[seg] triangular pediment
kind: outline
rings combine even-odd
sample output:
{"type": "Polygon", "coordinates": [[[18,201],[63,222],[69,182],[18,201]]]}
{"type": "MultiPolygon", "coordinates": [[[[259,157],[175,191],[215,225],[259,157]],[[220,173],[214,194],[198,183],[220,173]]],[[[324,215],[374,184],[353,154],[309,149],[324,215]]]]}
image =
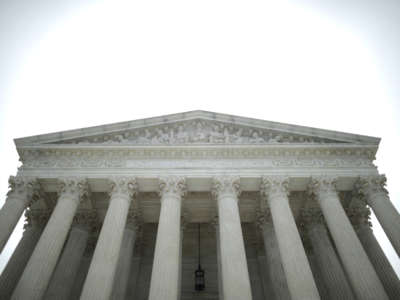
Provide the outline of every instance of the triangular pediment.
{"type": "Polygon", "coordinates": [[[80,129],[25,138],[15,140],[17,146],[45,144],[86,145],[146,145],[195,145],[208,144],[212,145],[229,144],[239,145],[244,144],[284,144],[293,143],[308,144],[335,143],[378,144],[380,139],[376,138],[294,125],[292,125],[246,118],[201,111],[191,112],[126,122],[80,129]]]}

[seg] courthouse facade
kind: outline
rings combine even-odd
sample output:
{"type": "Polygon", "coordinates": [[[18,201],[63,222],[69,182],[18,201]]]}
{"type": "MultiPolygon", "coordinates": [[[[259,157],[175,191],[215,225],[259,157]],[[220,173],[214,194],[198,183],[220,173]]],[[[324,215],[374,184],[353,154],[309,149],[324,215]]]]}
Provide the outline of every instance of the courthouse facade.
{"type": "Polygon", "coordinates": [[[400,285],[399,280],[375,238],[369,220],[372,209],[396,251],[400,255],[400,215],[392,205],[385,187],[385,176],[379,174],[374,162],[379,143],[378,138],[200,111],[178,114],[28,137],[15,140],[22,165],[15,176],[9,177],[10,188],[6,202],[0,212],[0,246],[2,250],[20,217],[25,213],[26,221],[23,236],[0,278],[0,299],[126,299],[151,300],[204,299],[210,300],[313,299],[400,299],[400,285]],[[204,290],[195,290],[195,271],[200,263],[203,270],[204,290]]]}

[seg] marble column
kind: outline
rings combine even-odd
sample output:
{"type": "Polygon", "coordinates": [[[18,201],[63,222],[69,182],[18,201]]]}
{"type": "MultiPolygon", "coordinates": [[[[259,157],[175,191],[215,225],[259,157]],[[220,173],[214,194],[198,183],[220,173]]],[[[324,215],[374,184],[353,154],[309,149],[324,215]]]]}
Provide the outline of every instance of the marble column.
{"type": "Polygon", "coordinates": [[[80,265],[87,243],[91,229],[97,221],[97,214],[93,211],[80,211],[75,215],[71,230],[60,259],[53,274],[45,295],[45,299],[69,300],[73,285],[78,273],[80,265]]]}
{"type": "Polygon", "coordinates": [[[252,295],[246,256],[240,218],[238,203],[238,197],[240,193],[240,181],[239,177],[231,176],[220,176],[213,178],[213,186],[212,193],[217,200],[218,206],[220,251],[222,274],[222,279],[223,295],[225,299],[233,300],[252,299],[252,295]]]}
{"type": "Polygon", "coordinates": [[[19,280],[39,238],[50,215],[50,212],[35,212],[29,209],[26,213],[27,222],[24,227],[24,232],[22,237],[2,273],[0,279],[0,299],[10,299],[13,291],[19,280]]]}
{"type": "Polygon", "coordinates": [[[272,287],[272,281],[269,274],[269,268],[265,255],[264,251],[259,253],[258,254],[258,258],[257,256],[259,266],[260,274],[262,279],[262,283],[264,295],[264,299],[276,299],[275,294],[272,287]]]}
{"type": "Polygon", "coordinates": [[[273,291],[276,299],[287,300],[291,300],[284,270],[282,265],[282,261],[277,240],[276,238],[271,216],[269,208],[263,212],[259,211],[258,214],[258,220],[257,224],[262,234],[264,243],[265,253],[266,261],[267,259],[269,278],[273,279],[271,282],[273,291]]]}
{"type": "Polygon", "coordinates": [[[70,300],[78,300],[80,297],[86,277],[88,272],[93,255],[97,240],[98,240],[99,230],[101,228],[95,227],[94,232],[91,233],[88,239],[87,245],[81,260],[79,269],[75,280],[71,290],[70,296],[70,300]]]}
{"type": "Polygon", "coordinates": [[[125,228],[121,247],[119,255],[118,263],[114,280],[113,289],[111,296],[111,299],[116,300],[124,300],[127,292],[129,276],[130,275],[133,253],[137,236],[139,225],[139,212],[136,210],[132,210],[128,213],[127,224],[125,228]]]}
{"type": "Polygon", "coordinates": [[[336,188],[336,179],[332,177],[323,176],[318,178],[313,178],[310,185],[310,190],[316,197],[318,201],[339,255],[356,297],[363,300],[374,299],[388,299],[384,289],[355,232],[341,205],[336,188]]]}
{"type": "Polygon", "coordinates": [[[217,260],[218,280],[218,290],[219,300],[224,300],[223,289],[222,281],[223,283],[222,275],[221,256],[220,242],[219,231],[219,227],[218,216],[215,216],[213,220],[212,225],[214,226],[216,234],[216,242],[217,256],[217,260]]]}
{"type": "Polygon", "coordinates": [[[180,225],[181,233],[180,237],[179,254],[179,283],[178,288],[179,294],[178,298],[180,299],[181,298],[182,284],[182,258],[183,244],[184,232],[188,223],[188,214],[187,212],[183,212],[181,216],[181,227],[180,225]]]}
{"type": "Polygon", "coordinates": [[[351,300],[355,299],[352,292],[351,287],[347,281],[345,274],[331,242],[324,224],[324,220],[320,208],[307,208],[302,211],[302,220],[310,242],[317,263],[328,293],[330,299],[346,299],[351,300]]]}
{"type": "Polygon", "coordinates": [[[157,300],[161,299],[168,300],[176,300],[180,298],[179,284],[181,243],[181,202],[186,190],[185,178],[180,177],[170,176],[159,178],[160,186],[161,206],[153,264],[150,285],[149,300],[157,300]]]}
{"type": "MultiPolygon", "coordinates": [[[[140,268],[141,258],[139,255],[138,257],[134,256],[132,261],[130,277],[129,278],[128,287],[127,292],[126,299],[136,299],[134,295],[137,295],[138,280],[140,268]]],[[[139,241],[138,240],[135,244],[135,249],[137,249],[137,246],[139,241]]],[[[137,253],[141,251],[135,250],[133,251],[137,253]]]]}
{"type": "Polygon", "coordinates": [[[383,174],[379,176],[371,176],[361,177],[356,186],[358,190],[365,198],[369,206],[371,206],[375,214],[396,252],[400,257],[400,214],[393,205],[389,198],[388,193],[385,187],[386,183],[386,178],[383,174]]]}
{"type": "Polygon", "coordinates": [[[0,254],[3,249],[20,218],[26,207],[28,207],[32,202],[38,198],[38,194],[40,186],[37,180],[32,178],[17,176],[10,176],[9,181],[9,185],[10,191],[8,192],[6,201],[0,211],[0,254]]]}
{"type": "Polygon", "coordinates": [[[112,291],[120,251],[125,227],[130,206],[132,199],[137,192],[137,184],[135,178],[123,177],[115,177],[109,180],[109,186],[110,202],[96,246],[83,289],[80,300],[102,299],[106,300],[110,298],[112,291]]]}
{"type": "Polygon", "coordinates": [[[19,300],[24,299],[37,300],[42,299],[61,252],[73,220],[75,213],[80,202],[88,196],[88,187],[87,180],[76,178],[65,178],[59,180],[59,198],[52,214],[33,252],[12,296],[12,299],[19,300]]]}
{"type": "Polygon", "coordinates": [[[370,211],[363,202],[353,198],[353,202],[358,202],[357,207],[352,207],[348,209],[348,213],[350,220],[353,225],[360,240],[373,266],[385,289],[387,294],[391,300],[395,300],[400,299],[400,281],[394,270],[374,235],[369,221],[370,211]]]}
{"type": "Polygon", "coordinates": [[[288,178],[281,176],[262,177],[261,192],[267,198],[271,214],[276,237],[278,242],[279,250],[290,294],[293,300],[300,299],[320,299],[320,298],[306,254],[290,207],[288,197],[289,193],[288,186],[289,182],[288,178]]]}

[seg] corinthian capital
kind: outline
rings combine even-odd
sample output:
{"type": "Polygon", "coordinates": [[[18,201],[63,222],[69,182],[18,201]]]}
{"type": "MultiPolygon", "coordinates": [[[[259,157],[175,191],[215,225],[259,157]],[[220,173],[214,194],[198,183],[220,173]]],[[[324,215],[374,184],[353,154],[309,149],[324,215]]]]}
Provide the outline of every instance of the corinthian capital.
{"type": "Polygon", "coordinates": [[[25,211],[25,221],[24,228],[27,228],[33,226],[44,226],[47,222],[51,215],[51,211],[49,210],[35,210],[29,209],[25,211]]]}
{"type": "Polygon", "coordinates": [[[308,192],[311,194],[318,195],[325,194],[323,195],[330,194],[337,194],[336,183],[337,185],[337,178],[333,176],[319,176],[317,177],[312,177],[310,182],[308,186],[308,192]]]}
{"type": "Polygon", "coordinates": [[[168,194],[174,195],[182,197],[186,194],[186,181],[184,177],[178,176],[166,176],[164,177],[160,177],[159,180],[159,188],[160,196],[162,197],[168,194]]]}
{"type": "Polygon", "coordinates": [[[386,177],[383,173],[382,175],[372,176],[363,176],[359,178],[355,185],[356,192],[362,195],[367,196],[378,193],[382,193],[386,194],[388,193],[386,189],[386,177]]]}
{"type": "Polygon", "coordinates": [[[309,226],[317,224],[324,224],[324,218],[322,212],[320,208],[312,207],[308,207],[310,208],[303,208],[301,211],[301,225],[304,226],[309,226]]]}
{"type": "Polygon", "coordinates": [[[58,193],[59,197],[64,196],[69,196],[78,201],[81,202],[88,198],[90,193],[88,182],[86,178],[72,177],[68,177],[64,178],[59,178],[58,181],[58,193]]]}
{"type": "Polygon", "coordinates": [[[128,196],[130,200],[137,195],[138,191],[138,187],[136,179],[131,177],[118,176],[109,179],[109,196],[112,197],[117,196],[121,196],[125,197],[128,196]]]}
{"type": "Polygon", "coordinates": [[[261,178],[260,192],[262,196],[267,197],[272,197],[276,195],[279,196],[283,195],[288,196],[289,194],[289,178],[286,176],[265,176],[261,178]]]}
{"type": "Polygon", "coordinates": [[[85,227],[92,229],[98,226],[98,219],[96,211],[92,210],[81,210],[76,213],[73,220],[73,225],[75,225],[85,227]]]}
{"type": "Polygon", "coordinates": [[[142,215],[140,210],[138,209],[132,209],[128,211],[126,226],[136,231],[137,232],[139,232],[143,222],[142,219],[142,215]]]}
{"type": "Polygon", "coordinates": [[[41,188],[37,178],[28,177],[22,176],[10,176],[8,181],[9,185],[9,190],[7,194],[8,198],[9,199],[13,198],[25,200],[27,206],[31,205],[33,201],[35,201],[40,198],[41,188]]]}
{"type": "Polygon", "coordinates": [[[269,208],[268,208],[264,210],[257,210],[256,213],[256,224],[258,228],[263,229],[261,228],[265,225],[263,224],[267,224],[267,225],[272,223],[272,218],[271,213],[269,208]]]}
{"type": "Polygon", "coordinates": [[[213,185],[211,191],[212,195],[217,198],[222,196],[223,195],[227,194],[228,195],[233,195],[237,197],[239,196],[241,192],[240,187],[240,178],[237,176],[218,176],[213,178],[213,185]]]}

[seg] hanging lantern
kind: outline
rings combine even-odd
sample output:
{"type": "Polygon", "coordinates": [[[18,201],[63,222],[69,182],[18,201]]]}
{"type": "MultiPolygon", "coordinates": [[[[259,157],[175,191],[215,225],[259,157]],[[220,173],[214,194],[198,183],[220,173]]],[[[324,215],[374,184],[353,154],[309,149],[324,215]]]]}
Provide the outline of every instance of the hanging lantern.
{"type": "Polygon", "coordinates": [[[205,273],[203,269],[201,267],[199,263],[198,268],[195,272],[195,290],[197,291],[201,291],[205,289],[205,279],[204,275],[205,273]]]}
{"type": "Polygon", "coordinates": [[[205,271],[201,268],[200,255],[200,222],[198,225],[198,267],[196,271],[195,269],[195,290],[197,291],[201,291],[205,289],[205,271]]]}

